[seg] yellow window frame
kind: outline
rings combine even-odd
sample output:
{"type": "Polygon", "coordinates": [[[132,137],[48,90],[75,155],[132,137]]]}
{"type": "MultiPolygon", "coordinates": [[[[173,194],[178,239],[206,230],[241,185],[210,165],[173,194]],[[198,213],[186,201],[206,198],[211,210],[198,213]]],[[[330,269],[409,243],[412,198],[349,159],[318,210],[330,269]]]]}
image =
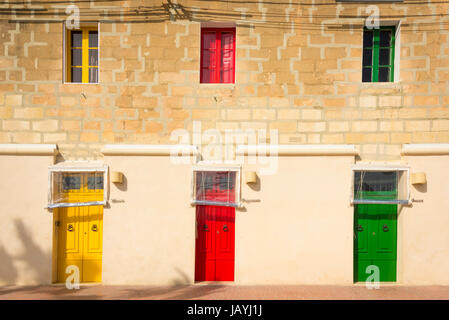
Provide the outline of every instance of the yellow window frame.
{"type": "Polygon", "coordinates": [[[99,37],[97,47],[89,47],[89,31],[98,31],[98,27],[82,27],[79,29],[66,29],[66,55],[67,59],[66,66],[66,82],[73,83],[80,83],[78,82],[72,82],[72,72],[72,67],[77,68],[81,68],[82,72],[82,79],[81,83],[99,83],[97,82],[89,82],[89,68],[98,68],[98,76],[99,74],[99,37]],[[72,66],[72,49],[82,49],[82,62],[81,67],[77,66],[72,66]],[[71,35],[73,31],[82,31],[82,47],[72,47],[72,39],[71,35]],[[89,49],[94,49],[98,50],[98,62],[97,66],[89,66],[89,49]]]}

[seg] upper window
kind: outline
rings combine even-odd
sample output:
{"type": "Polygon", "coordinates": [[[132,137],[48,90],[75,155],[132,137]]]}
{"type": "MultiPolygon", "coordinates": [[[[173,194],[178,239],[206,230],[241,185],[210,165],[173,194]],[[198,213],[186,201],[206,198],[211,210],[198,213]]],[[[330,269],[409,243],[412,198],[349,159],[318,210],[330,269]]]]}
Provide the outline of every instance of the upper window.
{"type": "Polygon", "coordinates": [[[355,165],[353,167],[353,182],[352,203],[357,204],[408,204],[410,199],[409,182],[409,169],[406,167],[366,167],[355,165]]]}
{"type": "Polygon", "coordinates": [[[76,30],[67,30],[66,45],[66,82],[79,83],[98,83],[99,61],[99,52],[98,29],[95,27],[86,27],[76,30]]]}
{"type": "Polygon", "coordinates": [[[235,28],[224,28],[220,29],[216,28],[202,28],[201,35],[201,64],[200,83],[234,83],[235,79],[235,28]]]}
{"type": "Polygon", "coordinates": [[[382,26],[378,29],[369,29],[365,28],[363,36],[363,63],[362,82],[394,82],[394,67],[395,45],[395,26],[382,26]]]}
{"type": "Polygon", "coordinates": [[[191,196],[192,204],[199,205],[207,205],[230,206],[236,207],[240,206],[240,168],[215,168],[195,167],[193,170],[193,180],[192,187],[193,187],[191,196]]]}
{"type": "Polygon", "coordinates": [[[83,165],[79,167],[68,167],[61,165],[49,166],[49,182],[50,182],[48,198],[48,208],[95,205],[102,205],[106,204],[107,194],[104,189],[107,185],[107,167],[88,167],[83,165]]]}

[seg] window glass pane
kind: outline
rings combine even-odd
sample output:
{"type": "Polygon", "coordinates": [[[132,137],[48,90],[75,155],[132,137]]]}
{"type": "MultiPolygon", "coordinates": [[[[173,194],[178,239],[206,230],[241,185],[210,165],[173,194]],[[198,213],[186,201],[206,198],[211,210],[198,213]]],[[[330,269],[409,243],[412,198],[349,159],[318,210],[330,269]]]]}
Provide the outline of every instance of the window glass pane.
{"type": "Polygon", "coordinates": [[[81,181],[81,177],[78,175],[63,175],[62,182],[63,186],[63,190],[76,190],[80,189],[81,181]]]}
{"type": "Polygon", "coordinates": [[[380,32],[380,46],[383,47],[389,47],[391,43],[391,30],[383,30],[381,31],[380,32]]]}
{"type": "Polygon", "coordinates": [[[379,49],[379,65],[389,65],[390,63],[390,50],[389,48],[385,48],[383,49],[379,49]]]}
{"type": "Polygon", "coordinates": [[[102,190],[103,188],[103,175],[101,174],[95,174],[93,175],[89,175],[88,180],[88,189],[95,190],[102,190]]]}
{"type": "Polygon", "coordinates": [[[363,66],[372,66],[372,49],[364,49],[363,52],[363,66]]]}
{"type": "Polygon", "coordinates": [[[222,69],[228,69],[233,67],[233,51],[229,50],[226,50],[221,52],[222,57],[221,66],[222,69]]]}
{"type": "Polygon", "coordinates": [[[213,190],[214,185],[213,180],[213,172],[197,172],[196,175],[196,200],[198,200],[202,201],[207,200],[207,195],[209,191],[213,190]]]}
{"type": "Polygon", "coordinates": [[[389,82],[389,68],[387,67],[379,67],[378,80],[380,82],[389,82]]]}
{"type": "Polygon", "coordinates": [[[233,74],[233,69],[228,69],[230,70],[221,70],[220,73],[220,83],[232,83],[233,81],[232,72],[233,74]]]}
{"type": "Polygon", "coordinates": [[[202,45],[203,49],[216,49],[216,33],[214,32],[210,32],[212,33],[203,33],[202,38],[202,45]]]}
{"type": "Polygon", "coordinates": [[[72,43],[72,47],[82,47],[82,31],[72,31],[71,34],[72,43]]]}
{"type": "Polygon", "coordinates": [[[98,68],[89,68],[89,83],[98,83],[98,68]]]}
{"type": "Polygon", "coordinates": [[[98,32],[96,31],[89,31],[89,47],[98,47],[98,32]]]}
{"type": "Polygon", "coordinates": [[[89,66],[98,66],[98,49],[89,49],[89,66]]]}
{"type": "Polygon", "coordinates": [[[221,36],[222,36],[221,43],[221,49],[224,50],[231,50],[233,49],[234,41],[234,37],[233,33],[222,33],[221,36]]]}
{"type": "Polygon", "coordinates": [[[236,172],[210,172],[206,171],[204,172],[196,172],[196,200],[229,203],[235,203],[235,194],[236,172]]]}
{"type": "Polygon", "coordinates": [[[216,53],[215,50],[203,50],[202,53],[202,67],[205,68],[214,68],[215,66],[216,53]]]}
{"type": "Polygon", "coordinates": [[[220,69],[220,83],[232,83],[233,81],[233,66],[233,51],[229,50],[226,50],[221,53],[222,57],[220,69]]]}
{"type": "Polygon", "coordinates": [[[397,199],[397,189],[398,175],[397,171],[388,171],[384,172],[378,171],[354,171],[354,199],[366,199],[378,197],[383,197],[387,196],[387,198],[392,199],[397,199]]]}
{"type": "Polygon", "coordinates": [[[72,66],[81,66],[82,64],[82,49],[72,49],[72,57],[71,62],[72,60],[72,66]]]}
{"type": "Polygon", "coordinates": [[[203,68],[202,71],[201,75],[201,79],[202,83],[213,83],[215,80],[215,69],[207,69],[203,68]]]}
{"type": "Polygon", "coordinates": [[[75,83],[82,82],[82,69],[80,68],[72,68],[71,71],[71,82],[77,82],[75,83]]]}
{"type": "Polygon", "coordinates": [[[373,45],[373,31],[364,31],[363,40],[363,47],[372,47],[373,45]]]}
{"type": "Polygon", "coordinates": [[[218,181],[220,190],[232,190],[234,189],[235,181],[235,172],[219,172],[217,174],[219,182],[218,181]]]}
{"type": "Polygon", "coordinates": [[[372,80],[372,71],[371,73],[372,69],[370,68],[363,68],[362,75],[362,81],[365,82],[371,82],[372,80]]]}

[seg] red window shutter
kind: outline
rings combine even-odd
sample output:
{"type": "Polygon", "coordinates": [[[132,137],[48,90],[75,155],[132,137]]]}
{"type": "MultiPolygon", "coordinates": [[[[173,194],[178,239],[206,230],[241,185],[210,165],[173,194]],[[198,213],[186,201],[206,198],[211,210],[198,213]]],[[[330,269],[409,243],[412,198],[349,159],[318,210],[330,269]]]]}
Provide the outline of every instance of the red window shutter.
{"type": "Polygon", "coordinates": [[[234,83],[235,77],[235,29],[217,29],[203,28],[201,36],[201,62],[200,83],[234,83]]]}
{"type": "Polygon", "coordinates": [[[220,78],[220,83],[234,83],[234,58],[235,48],[234,50],[235,40],[234,33],[230,32],[221,32],[221,55],[220,78]]]}
{"type": "Polygon", "coordinates": [[[203,32],[202,35],[201,65],[201,83],[214,83],[215,81],[216,66],[217,54],[217,41],[216,32],[203,32]]]}

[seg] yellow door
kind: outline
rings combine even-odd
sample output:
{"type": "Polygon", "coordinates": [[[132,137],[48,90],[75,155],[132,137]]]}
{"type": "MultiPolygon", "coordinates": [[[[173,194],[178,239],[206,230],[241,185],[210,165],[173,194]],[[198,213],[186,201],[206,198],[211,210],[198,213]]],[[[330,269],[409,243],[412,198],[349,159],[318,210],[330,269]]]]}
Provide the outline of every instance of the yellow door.
{"type": "MultiPolygon", "coordinates": [[[[65,282],[69,274],[65,273],[67,266],[74,265],[79,268],[80,282],[101,282],[102,262],[102,237],[103,205],[93,205],[91,206],[79,206],[59,208],[57,210],[59,224],[58,231],[58,263],[57,282],[65,282]]],[[[75,203],[98,201],[103,201],[103,183],[101,178],[101,184],[93,182],[99,177],[92,173],[73,173],[65,175],[62,180],[64,185],[62,187],[64,202],[75,203]]]]}

